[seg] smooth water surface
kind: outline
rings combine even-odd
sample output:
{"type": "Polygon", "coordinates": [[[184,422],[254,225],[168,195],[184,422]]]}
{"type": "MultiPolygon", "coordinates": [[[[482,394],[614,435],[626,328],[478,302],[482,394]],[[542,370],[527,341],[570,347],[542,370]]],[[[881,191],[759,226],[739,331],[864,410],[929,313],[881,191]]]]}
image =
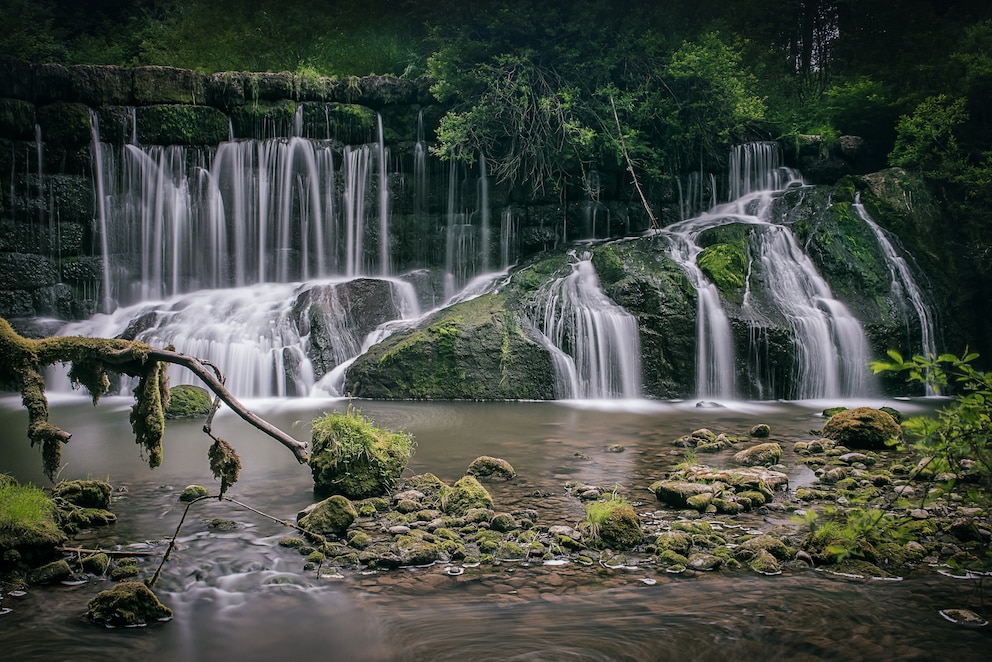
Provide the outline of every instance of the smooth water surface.
{"type": "MultiPolygon", "coordinates": [[[[810,570],[790,570],[775,578],[740,572],[669,575],[633,557],[626,568],[512,562],[466,569],[460,576],[447,576],[444,565],[366,574],[353,569],[303,572],[303,556],[276,543],[295,531],[233,504],[208,501],[194,505],[155,590],[176,615],[171,622],[135,629],[104,629],[85,621],[86,602],[111,582],[97,579],[77,586],[32,587],[24,597],[3,596],[2,607],[12,609],[0,618],[0,650],[5,660],[269,660],[282,658],[361,661],[424,660],[985,660],[992,638],[989,628],[964,629],[941,618],[939,609],[983,607],[980,581],[955,579],[930,572],[898,581],[853,580],[810,570]],[[211,530],[206,523],[216,517],[237,521],[234,531],[211,530]]],[[[628,402],[592,403],[353,402],[380,426],[413,432],[419,444],[408,473],[432,472],[450,483],[481,453],[510,460],[520,475],[510,483],[489,485],[498,510],[536,509],[541,523],[578,523],[584,508],[563,486],[569,480],[622,487],[641,512],[658,508],[647,486],[681,458],[671,441],[699,427],[743,435],[754,423],[767,422],[785,448],[792,489],[813,477],[787,449],[823,424],[817,412],[837,402],[731,403],[722,408],[695,407],[695,403],[628,402]],[[609,452],[611,444],[622,444],[624,452],[609,452]]],[[[109,398],[94,408],[85,396],[54,396],[51,419],[75,435],[65,449],[63,478],[100,477],[115,485],[116,525],[84,533],[73,542],[83,547],[127,548],[154,554],[141,560],[144,577],[152,574],[183,513],[177,493],[189,483],[217,488],[207,466],[208,438],[200,432],[201,422],[169,422],[163,466],[151,471],[142,462],[128,423],[129,398],[109,398]]],[[[236,446],[245,467],[231,497],[277,518],[290,520],[312,500],[310,472],[287,451],[228,412],[220,413],[213,430],[236,446]]],[[[25,437],[26,417],[16,395],[0,396],[1,470],[45,486],[38,449],[30,448],[25,437]]],[[[347,401],[303,399],[249,402],[255,412],[300,439],[309,439],[310,421],[323,411],[345,409],[347,401]]],[[[750,527],[765,531],[789,519],[786,513],[749,521],[750,527]]],[[[933,402],[880,402],[911,413],[933,407],[933,402]]]]}

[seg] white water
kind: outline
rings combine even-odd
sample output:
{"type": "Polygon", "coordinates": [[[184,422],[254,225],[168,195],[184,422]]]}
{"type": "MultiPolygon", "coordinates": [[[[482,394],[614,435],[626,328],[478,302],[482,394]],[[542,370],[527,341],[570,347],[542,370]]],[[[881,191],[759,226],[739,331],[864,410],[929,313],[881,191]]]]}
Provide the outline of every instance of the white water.
{"type": "Polygon", "coordinates": [[[639,331],[636,320],[622,308],[616,305],[602,290],[589,253],[572,263],[572,273],[552,281],[543,288],[534,324],[553,347],[552,355],[556,368],[556,392],[560,399],[640,398],[641,376],[641,357],[639,331]]]}
{"type": "MultiPolygon", "coordinates": [[[[937,354],[933,319],[925,303],[922,291],[919,287],[905,258],[899,254],[885,232],[871,217],[860,201],[860,193],[858,193],[853,208],[856,213],[873,231],[881,248],[892,278],[892,288],[893,298],[898,301],[908,300],[919,320],[921,343],[921,353],[925,356],[934,358],[937,354]]],[[[928,384],[925,391],[928,396],[936,395],[934,389],[928,384]]]]}
{"type": "MultiPolygon", "coordinates": [[[[357,334],[357,321],[352,319],[347,292],[341,292],[349,280],[300,283],[271,283],[227,289],[203,290],[158,301],[150,301],[118,309],[109,315],[101,315],[63,327],[60,334],[96,337],[119,337],[134,323],[146,328],[134,335],[134,339],[158,347],[175,346],[176,351],[214,363],[224,372],[227,389],[237,396],[309,396],[321,375],[315,375],[310,355],[315,338],[311,337],[310,318],[317,314],[325,331],[322,338],[331,339],[333,360],[339,365],[353,359],[363,348],[366,338],[357,334]],[[312,311],[315,301],[319,301],[320,309],[312,311]]],[[[419,311],[412,285],[395,279],[388,279],[392,299],[384,302],[384,317],[400,319],[417,317],[419,311]]],[[[171,384],[198,383],[197,379],[185,369],[171,365],[169,372],[171,384]]]]}
{"type": "Polygon", "coordinates": [[[697,396],[722,399],[737,397],[738,389],[735,378],[737,364],[733,336],[717,288],[706,279],[695,261],[702,250],[696,241],[705,230],[736,223],[748,226],[749,273],[742,313],[760,323],[765,315],[751,304],[755,265],[759,267],[761,286],[775,308],[775,316],[788,322],[793,332],[794,365],[790,369],[794,377],[794,387],[788,397],[798,399],[868,395],[872,389],[867,364],[870,357],[864,330],[843,304],[834,298],[828,286],[787,228],[772,223],[772,201],[782,190],[803,184],[797,173],[784,167],[777,143],[753,143],[736,147],[731,154],[729,191],[732,200],[692,219],[677,223],[662,230],[672,238],[671,257],[683,267],[697,291],[697,396]]]}

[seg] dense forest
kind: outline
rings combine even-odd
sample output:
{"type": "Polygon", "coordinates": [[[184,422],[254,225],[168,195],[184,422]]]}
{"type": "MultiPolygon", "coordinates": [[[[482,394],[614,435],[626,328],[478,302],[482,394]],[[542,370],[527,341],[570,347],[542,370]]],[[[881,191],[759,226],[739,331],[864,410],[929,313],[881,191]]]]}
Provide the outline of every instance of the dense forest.
{"type": "Polygon", "coordinates": [[[900,167],[920,176],[942,207],[945,228],[908,240],[915,252],[931,252],[931,264],[945,264],[972,300],[976,316],[992,293],[992,223],[988,214],[992,185],[992,6],[964,0],[702,0],[692,2],[553,0],[537,3],[520,0],[340,0],[329,4],[294,0],[5,0],[0,7],[0,57],[70,64],[167,65],[205,71],[289,71],[301,76],[351,77],[373,73],[430,80],[431,91],[447,111],[437,128],[434,150],[440,158],[470,161],[485,153],[493,174],[523,199],[552,198],[592,186],[585,176],[592,164],[610,161],[630,168],[650,216],[651,192],[664,190],[678,173],[719,168],[731,143],[755,139],[789,140],[817,134],[828,148],[846,134],[864,138],[871,168],[900,167]]]}

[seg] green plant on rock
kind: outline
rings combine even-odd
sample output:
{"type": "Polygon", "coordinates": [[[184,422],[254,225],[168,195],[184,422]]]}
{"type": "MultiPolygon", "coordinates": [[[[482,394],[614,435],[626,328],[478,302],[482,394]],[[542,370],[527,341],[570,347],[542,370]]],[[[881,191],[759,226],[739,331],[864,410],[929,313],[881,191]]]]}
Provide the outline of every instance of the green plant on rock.
{"type": "Polygon", "coordinates": [[[313,422],[310,463],[316,491],[342,495],[354,499],[383,495],[395,485],[415,449],[415,442],[410,434],[403,432],[391,432],[375,427],[372,422],[350,407],[344,412],[327,413],[313,422]]]}
{"type": "Polygon", "coordinates": [[[878,509],[851,508],[847,509],[827,506],[819,513],[809,510],[801,517],[794,518],[795,522],[806,525],[810,531],[802,539],[802,546],[817,562],[827,564],[840,563],[850,559],[861,559],[874,563],[883,560],[879,548],[895,541],[905,541],[910,535],[903,525],[905,521],[878,509]]]}

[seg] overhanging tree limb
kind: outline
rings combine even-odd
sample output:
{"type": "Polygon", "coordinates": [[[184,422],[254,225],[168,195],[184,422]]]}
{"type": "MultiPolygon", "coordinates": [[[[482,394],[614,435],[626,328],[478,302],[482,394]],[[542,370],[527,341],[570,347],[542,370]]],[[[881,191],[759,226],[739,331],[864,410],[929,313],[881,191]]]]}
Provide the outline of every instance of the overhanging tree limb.
{"type": "Polygon", "coordinates": [[[168,387],[164,364],[170,363],[185,367],[195,373],[222,400],[244,420],[288,448],[301,464],[307,460],[307,444],[293,438],[252,413],[228,392],[221,379],[214,375],[201,360],[167,349],[155,349],[144,343],[119,339],[87,338],[82,336],[29,339],[18,335],[5,319],[0,318],[0,383],[14,385],[21,393],[23,403],[29,414],[28,435],[32,445],[41,445],[45,473],[51,480],[58,470],[61,459],[61,445],[68,442],[72,435],[48,421],[48,407],[42,370],[57,363],[71,365],[68,375],[73,384],[81,384],[89,391],[95,404],[109,389],[108,371],[140,378],[134,393],[136,401],[130,415],[136,442],[147,450],[149,465],[154,467],[161,463],[164,428],[164,411],[168,401],[168,387]]]}

